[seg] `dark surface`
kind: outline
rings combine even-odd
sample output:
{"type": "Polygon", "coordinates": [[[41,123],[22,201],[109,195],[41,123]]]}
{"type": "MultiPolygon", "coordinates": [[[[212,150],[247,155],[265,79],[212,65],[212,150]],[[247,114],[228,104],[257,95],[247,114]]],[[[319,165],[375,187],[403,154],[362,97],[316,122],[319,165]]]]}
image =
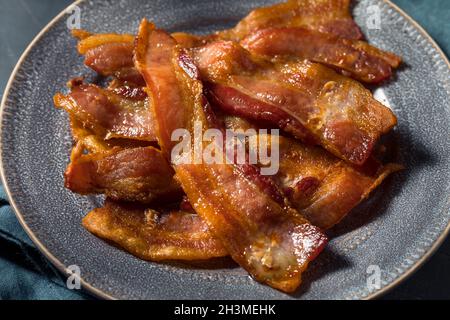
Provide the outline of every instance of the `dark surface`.
{"type": "MultiPolygon", "coordinates": [[[[4,87],[11,71],[18,58],[27,45],[46,23],[71,2],[66,0],[21,0],[17,1],[11,0],[0,0],[0,82],[0,89],[4,87]]],[[[450,241],[448,238],[429,262],[425,265],[413,276],[383,298],[390,299],[439,299],[450,298],[450,251],[450,241]]],[[[450,29],[448,17],[450,16],[450,0],[396,0],[395,2],[422,25],[441,46],[448,55],[450,50],[450,29]]],[[[23,267],[18,265],[17,269],[23,267]]]]}

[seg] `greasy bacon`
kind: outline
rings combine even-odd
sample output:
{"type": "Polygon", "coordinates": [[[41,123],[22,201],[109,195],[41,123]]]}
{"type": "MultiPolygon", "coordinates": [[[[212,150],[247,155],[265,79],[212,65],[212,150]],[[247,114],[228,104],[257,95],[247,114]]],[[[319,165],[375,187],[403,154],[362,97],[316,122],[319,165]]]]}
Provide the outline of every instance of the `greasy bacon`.
{"type": "Polygon", "coordinates": [[[113,89],[104,89],[92,84],[77,84],[72,87],[70,94],[64,95],[59,93],[55,95],[54,102],[57,107],[62,108],[79,121],[86,127],[90,129],[97,135],[105,139],[120,138],[147,141],[156,141],[156,137],[152,113],[148,111],[150,107],[149,97],[139,88],[122,87],[113,89]]]}
{"type": "Polygon", "coordinates": [[[392,73],[392,68],[397,68],[401,62],[400,58],[391,53],[385,52],[364,42],[340,38],[332,35],[303,28],[271,28],[258,31],[248,36],[240,44],[253,54],[259,55],[269,59],[273,59],[277,60],[281,57],[287,57],[291,60],[302,60],[306,59],[327,65],[340,70],[358,80],[369,83],[378,83],[390,77],[392,73]]]}
{"type": "MultiPolygon", "coordinates": [[[[86,31],[77,29],[72,31],[73,36],[79,39],[78,48],[78,52],[85,57],[85,65],[104,76],[112,76],[124,82],[139,86],[146,85],[141,75],[136,69],[133,62],[134,48],[134,36],[129,34],[92,34],[86,31]]],[[[179,32],[172,34],[179,44],[186,48],[196,47],[201,46],[217,38],[213,35],[209,36],[196,36],[191,34],[179,32]]]]}
{"type": "Polygon", "coordinates": [[[152,261],[171,260],[199,260],[225,256],[228,254],[219,241],[214,238],[208,230],[207,226],[198,215],[179,211],[173,211],[166,213],[161,213],[146,207],[133,204],[120,203],[107,199],[103,207],[91,211],[83,220],[83,226],[92,233],[102,238],[113,242],[139,258],[152,261]]]}
{"type": "Polygon", "coordinates": [[[78,52],[85,56],[85,65],[89,67],[98,73],[104,76],[113,76],[127,83],[135,85],[144,85],[143,79],[134,67],[133,63],[134,45],[134,36],[126,34],[93,34],[80,30],[76,30],[72,32],[74,36],[80,39],[78,46],[78,52]]]}
{"type": "Polygon", "coordinates": [[[156,200],[161,201],[173,200],[180,196],[181,192],[180,188],[173,178],[174,172],[159,150],[152,147],[147,147],[127,149],[115,148],[108,151],[90,154],[83,154],[84,146],[76,146],[72,154],[71,161],[65,172],[65,187],[74,192],[85,195],[90,194],[105,194],[109,197],[116,200],[136,201],[146,203],[156,200]]]}
{"type": "MultiPolygon", "coordinates": [[[[83,225],[91,232],[100,237],[114,242],[136,256],[146,260],[158,261],[163,260],[194,260],[225,256],[227,252],[220,243],[214,239],[207,226],[199,216],[191,213],[192,209],[189,203],[185,201],[183,212],[171,212],[163,214],[137,204],[126,204],[107,200],[103,208],[93,210],[83,220],[83,225]]],[[[389,165],[385,167],[378,165],[370,170],[355,169],[318,148],[306,147],[291,139],[280,137],[280,170],[275,180],[286,189],[292,203],[308,215],[308,219],[323,228],[331,227],[344,217],[346,213],[365,197],[391,172],[400,168],[396,165],[389,165]],[[313,181],[307,188],[308,181],[313,181]]]]}
{"type": "Polygon", "coordinates": [[[352,18],[350,12],[350,4],[351,0],[288,0],[288,1],[270,6],[258,8],[254,10],[238,23],[235,28],[216,33],[221,39],[239,41],[255,31],[271,27],[303,27],[349,39],[362,39],[362,34],[359,28],[352,18]]]}
{"type": "MultiPolygon", "coordinates": [[[[107,44],[120,44],[118,43],[127,44],[133,44],[134,36],[127,34],[91,34],[87,33],[80,37],[75,34],[73,35],[77,37],[81,40],[80,41],[77,47],[79,53],[83,55],[88,53],[91,50],[107,44]]],[[[79,33],[79,30],[75,31],[79,33]]]]}
{"type": "MultiPolygon", "coordinates": [[[[360,80],[371,83],[376,83],[388,78],[392,73],[391,69],[398,67],[401,59],[393,54],[382,51],[362,41],[356,41],[362,38],[362,34],[350,15],[350,0],[289,0],[289,1],[271,6],[254,10],[233,29],[202,36],[179,32],[172,35],[182,47],[189,48],[200,47],[215,41],[226,40],[241,41],[246,48],[255,53],[270,59],[276,56],[288,56],[297,59],[307,59],[332,66],[360,80]]],[[[72,34],[80,40],[78,47],[79,53],[85,55],[85,64],[100,74],[107,76],[114,76],[126,82],[142,85],[144,81],[133,65],[132,59],[134,51],[134,37],[129,34],[91,34],[82,30],[75,30],[72,34]]]]}
{"type": "MultiPolygon", "coordinates": [[[[361,167],[351,165],[327,152],[322,148],[303,144],[297,140],[282,136],[273,141],[268,134],[257,134],[257,141],[263,140],[269,148],[269,154],[275,146],[279,154],[279,169],[273,177],[274,181],[285,194],[296,209],[304,214],[312,224],[323,229],[328,229],[340,222],[351,210],[362,201],[392,173],[402,169],[401,165],[392,163],[383,165],[373,158],[369,159],[365,165],[361,167]]],[[[238,117],[224,116],[223,121],[227,129],[234,131],[258,130],[256,125],[238,117]]]]}
{"type": "Polygon", "coordinates": [[[214,41],[218,39],[218,36],[214,34],[208,35],[195,35],[187,33],[181,32],[175,32],[177,33],[172,33],[171,36],[177,41],[178,45],[184,48],[192,48],[199,47],[205,45],[210,42],[214,41]]]}
{"type": "Polygon", "coordinates": [[[396,118],[392,111],[374,99],[370,91],[359,83],[341,75],[322,65],[306,61],[288,63],[272,64],[265,62],[261,63],[236,43],[227,41],[217,41],[195,51],[195,58],[203,80],[208,81],[209,95],[210,99],[228,113],[258,121],[270,122],[305,142],[319,144],[340,158],[361,166],[369,157],[375,144],[381,135],[391,130],[396,123],[396,118]]]}
{"type": "Polygon", "coordinates": [[[83,124],[72,116],[69,117],[72,136],[74,141],[77,148],[84,148],[85,151],[91,153],[106,153],[110,152],[114,148],[136,148],[143,147],[154,146],[154,143],[149,143],[144,141],[127,139],[113,139],[105,140],[98,136],[93,133],[92,130],[88,129],[82,125],[83,124]]]}
{"type": "MultiPolygon", "coordinates": [[[[259,30],[274,27],[283,28],[302,27],[348,39],[362,39],[362,34],[359,28],[353,20],[350,13],[350,0],[288,0],[288,1],[267,7],[257,8],[239,22],[235,28],[230,29],[204,36],[199,36],[181,32],[171,34],[180,45],[186,48],[198,47],[217,40],[230,40],[239,41],[259,30]]],[[[92,34],[83,30],[72,30],[73,36],[79,39],[78,49],[79,53],[85,56],[85,64],[100,74],[106,76],[113,76],[132,83],[143,84],[143,79],[133,66],[134,36],[129,34],[92,34]]]]}
{"type": "MultiPolygon", "coordinates": [[[[372,151],[379,138],[396,124],[396,117],[390,110],[375,100],[365,87],[346,76],[368,83],[377,83],[388,78],[401,62],[401,58],[360,41],[362,34],[350,15],[350,0],[289,0],[284,3],[254,10],[234,28],[204,36],[179,33],[169,35],[143,20],[137,38],[128,34],[92,34],[83,30],[74,30],[73,35],[79,40],[78,51],[85,57],[85,64],[99,74],[112,79],[106,89],[84,83],[82,78],[71,80],[69,95],[57,94],[54,99],[56,106],[67,111],[75,144],[65,176],[66,187],[79,194],[106,194],[105,206],[94,210],[83,219],[83,224],[91,233],[114,243],[140,258],[153,261],[170,260],[200,260],[229,255],[257,280],[285,292],[292,292],[300,285],[302,276],[308,265],[325,247],[327,239],[321,230],[332,228],[388,176],[402,167],[396,164],[383,165],[373,158],[372,151]],[[255,138],[279,150],[279,170],[271,176],[262,175],[266,162],[250,165],[248,155],[244,164],[229,162],[222,164],[179,161],[187,154],[195,156],[198,141],[194,137],[199,122],[204,133],[206,129],[239,129],[238,140],[249,146],[251,140],[242,130],[262,128],[280,128],[295,138],[258,133],[255,138]],[[192,145],[180,155],[171,154],[181,145],[172,136],[176,129],[186,129],[192,145]],[[180,210],[172,210],[177,202],[180,210]]],[[[223,142],[216,141],[214,154],[232,161],[239,157],[222,150],[223,142]]],[[[211,148],[209,140],[201,146],[211,148]]]]}
{"type": "MultiPolygon", "coordinates": [[[[400,166],[394,164],[382,165],[373,160],[369,161],[363,168],[354,167],[335,157],[319,147],[307,146],[293,139],[280,136],[279,141],[279,170],[273,178],[278,187],[285,193],[295,208],[305,214],[311,223],[323,229],[327,229],[338,223],[347,213],[361,201],[391,173],[398,170],[400,166]]],[[[84,142],[86,147],[93,153],[108,152],[111,148],[108,141],[99,141],[98,137],[86,133],[86,129],[75,127],[73,135],[84,142]]],[[[232,116],[223,116],[222,120],[228,130],[245,130],[257,128],[256,126],[241,118],[232,116]]],[[[265,139],[264,135],[259,135],[257,139],[265,139]]],[[[266,142],[270,146],[270,138],[266,142]]],[[[187,205],[181,208],[187,210],[187,205]]]]}
{"type": "MultiPolygon", "coordinates": [[[[355,167],[331,155],[322,148],[304,145],[292,139],[284,137],[279,137],[278,149],[280,158],[278,171],[274,178],[276,182],[284,191],[295,208],[304,214],[312,224],[323,229],[330,228],[339,222],[357,205],[367,197],[390,174],[401,169],[402,166],[395,164],[381,165],[378,161],[371,159],[362,167],[355,167]]],[[[259,136],[259,139],[264,139],[264,136],[259,136]]],[[[269,146],[271,140],[267,139],[269,146]]]]}
{"type": "MultiPolygon", "coordinates": [[[[306,268],[310,260],[314,259],[323,248],[326,242],[326,238],[319,229],[313,226],[294,209],[287,207],[282,207],[258,188],[237,166],[225,164],[175,164],[174,169],[181,184],[195,210],[205,221],[213,233],[221,242],[233,259],[245,269],[256,279],[278,289],[288,292],[294,291],[301,282],[301,274],[306,268]]],[[[176,45],[176,41],[163,31],[156,30],[144,20],[140,27],[136,52],[136,65],[145,78],[149,90],[153,95],[156,119],[159,129],[159,142],[163,151],[169,158],[174,143],[170,138],[170,133],[179,128],[186,128],[192,133],[194,120],[200,121],[206,129],[209,125],[204,111],[205,103],[202,94],[202,86],[200,81],[196,80],[197,73],[195,67],[190,60],[176,45]]]]}
{"type": "Polygon", "coordinates": [[[89,152],[94,153],[106,153],[110,151],[114,146],[109,144],[110,143],[95,135],[90,129],[85,128],[81,122],[77,120],[74,116],[69,116],[70,124],[71,131],[75,146],[72,153],[74,155],[78,155],[77,151],[83,149],[89,152]]]}

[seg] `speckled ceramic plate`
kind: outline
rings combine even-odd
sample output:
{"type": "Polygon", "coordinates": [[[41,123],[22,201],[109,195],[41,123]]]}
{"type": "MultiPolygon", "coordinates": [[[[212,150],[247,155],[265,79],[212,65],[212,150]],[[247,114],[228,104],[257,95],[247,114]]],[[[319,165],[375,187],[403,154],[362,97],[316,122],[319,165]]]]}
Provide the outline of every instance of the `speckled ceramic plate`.
{"type": "MultiPolygon", "coordinates": [[[[22,225],[42,252],[62,271],[69,265],[79,265],[84,288],[101,297],[108,298],[191,299],[342,299],[372,298],[381,295],[412,273],[435,251],[449,230],[450,160],[450,77],[449,64],[442,52],[424,30],[391,3],[381,0],[357,1],[353,14],[370,42],[382,48],[395,52],[404,58],[405,64],[394,79],[376,91],[376,95],[394,109],[399,119],[399,125],[385,140],[390,147],[390,157],[406,166],[406,170],[391,177],[375,193],[372,198],[358,207],[332,233],[332,239],[328,247],[310,267],[300,291],[293,295],[287,295],[252,281],[244,271],[227,261],[213,261],[201,265],[163,264],[144,262],[94,237],[81,226],[81,217],[100,203],[100,198],[76,196],[63,188],[63,173],[68,160],[71,143],[67,116],[53,107],[51,98],[70,78],[84,74],[92,75],[84,66],[75,49],[76,42],[70,35],[67,25],[68,13],[62,13],[43,30],[26,51],[13,73],[2,102],[1,158],[3,182],[22,225]],[[375,4],[381,13],[381,29],[368,30],[366,23],[375,4]],[[381,287],[367,285],[373,270],[369,266],[378,266],[381,271],[381,287]]],[[[81,27],[94,32],[136,32],[140,18],[146,17],[170,31],[207,32],[231,26],[251,9],[274,1],[258,0],[187,1],[163,0],[144,1],[138,0],[109,0],[85,1],[75,3],[80,8],[81,27]]]]}

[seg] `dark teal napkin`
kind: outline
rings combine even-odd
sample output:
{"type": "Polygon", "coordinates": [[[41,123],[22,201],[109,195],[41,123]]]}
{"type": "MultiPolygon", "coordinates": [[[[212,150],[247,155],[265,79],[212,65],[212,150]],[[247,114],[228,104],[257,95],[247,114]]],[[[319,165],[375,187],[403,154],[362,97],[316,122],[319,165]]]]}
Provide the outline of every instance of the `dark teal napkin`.
{"type": "Polygon", "coordinates": [[[443,50],[445,54],[449,57],[450,49],[450,0],[392,0],[392,2],[399,6],[402,9],[423,27],[434,39],[443,50]]]}
{"type": "Polygon", "coordinates": [[[0,186],[0,273],[1,277],[0,282],[0,299],[84,299],[88,296],[80,292],[67,289],[66,284],[66,280],[48,261],[38,250],[23,230],[7,201],[3,187],[0,186]]]}
{"type": "MultiPolygon", "coordinates": [[[[37,249],[22,229],[10,207],[1,185],[0,187],[0,299],[90,299],[88,295],[82,292],[66,289],[66,280],[48,261],[37,249]]],[[[398,5],[421,24],[439,44],[448,56],[450,50],[450,0],[394,0],[398,5]]]]}

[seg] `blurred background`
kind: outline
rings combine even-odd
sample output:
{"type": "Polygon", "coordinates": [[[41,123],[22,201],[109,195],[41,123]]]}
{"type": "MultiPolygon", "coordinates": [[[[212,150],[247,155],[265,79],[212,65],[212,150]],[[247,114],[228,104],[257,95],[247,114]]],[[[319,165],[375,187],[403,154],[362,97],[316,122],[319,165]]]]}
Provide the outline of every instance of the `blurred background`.
{"type": "MultiPolygon", "coordinates": [[[[0,299],[93,299],[88,295],[66,289],[64,280],[39,252],[24,233],[11,209],[0,184],[0,278],[0,299]]],[[[0,99],[2,95],[10,74],[23,51],[41,29],[57,14],[73,2],[69,0],[0,0],[0,99]]],[[[450,299],[450,237],[444,243],[436,253],[421,269],[399,286],[383,297],[383,299],[450,299]]],[[[449,57],[450,51],[450,0],[391,0],[396,4],[426,29],[449,57]]]]}

